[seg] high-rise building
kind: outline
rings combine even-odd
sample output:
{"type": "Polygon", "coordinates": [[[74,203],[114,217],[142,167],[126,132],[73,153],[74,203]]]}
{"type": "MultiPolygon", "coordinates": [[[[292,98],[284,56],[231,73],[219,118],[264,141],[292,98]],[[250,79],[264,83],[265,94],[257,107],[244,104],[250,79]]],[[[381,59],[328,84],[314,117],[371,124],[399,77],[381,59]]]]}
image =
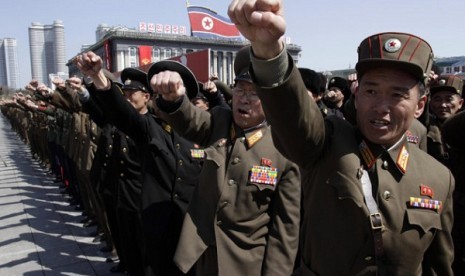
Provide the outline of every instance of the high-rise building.
{"type": "Polygon", "coordinates": [[[5,38],[0,40],[0,86],[5,86],[9,88],[16,89],[18,88],[19,74],[19,70],[17,54],[17,44],[16,39],[12,38],[5,38]]]}
{"type": "Polygon", "coordinates": [[[68,70],[67,71],[65,52],[65,46],[64,27],[63,22],[56,19],[52,25],[45,25],[38,23],[32,23],[29,29],[29,38],[31,61],[31,72],[32,78],[44,83],[51,85],[49,76],[52,74],[67,74],[68,70]]]}

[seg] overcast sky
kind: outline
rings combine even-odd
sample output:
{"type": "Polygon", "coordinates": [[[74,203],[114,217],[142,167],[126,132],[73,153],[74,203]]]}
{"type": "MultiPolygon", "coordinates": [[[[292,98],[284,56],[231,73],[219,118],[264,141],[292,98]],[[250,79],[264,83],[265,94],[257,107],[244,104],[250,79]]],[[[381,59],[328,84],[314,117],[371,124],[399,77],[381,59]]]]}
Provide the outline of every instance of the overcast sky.
{"type": "MultiPolygon", "coordinates": [[[[360,42],[366,37],[376,33],[390,31],[405,32],[420,36],[430,43],[436,57],[460,56],[465,55],[465,39],[463,33],[465,0],[393,0],[387,1],[373,0],[284,0],[285,14],[288,23],[286,36],[290,37],[292,42],[301,46],[302,50],[299,66],[311,68],[318,71],[344,69],[355,66],[357,58],[356,50],[360,42]]],[[[111,26],[121,25],[132,28],[137,28],[140,22],[147,22],[186,26],[190,30],[185,0],[132,0],[128,1],[116,0],[82,0],[78,1],[60,0],[17,0],[13,1],[2,1],[0,21],[0,38],[13,38],[17,39],[20,71],[19,86],[24,86],[31,78],[28,29],[33,21],[48,25],[57,20],[62,20],[65,27],[66,57],[69,59],[79,53],[82,44],[93,44],[95,40],[95,30],[99,24],[105,23],[111,26]]],[[[227,16],[228,0],[190,0],[191,5],[203,6],[211,8],[223,16],[227,16]]]]}

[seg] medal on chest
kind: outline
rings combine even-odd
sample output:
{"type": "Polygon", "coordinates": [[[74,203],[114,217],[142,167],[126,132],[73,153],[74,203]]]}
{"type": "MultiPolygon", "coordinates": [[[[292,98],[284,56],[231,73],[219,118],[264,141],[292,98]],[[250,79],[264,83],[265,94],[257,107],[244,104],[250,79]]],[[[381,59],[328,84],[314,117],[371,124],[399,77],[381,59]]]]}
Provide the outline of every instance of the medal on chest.
{"type": "Polygon", "coordinates": [[[274,189],[277,184],[278,178],[278,170],[276,167],[272,167],[272,162],[270,159],[262,158],[260,165],[255,165],[250,169],[249,178],[249,182],[256,184],[261,184],[259,187],[263,186],[263,188],[270,188],[274,189]]]}

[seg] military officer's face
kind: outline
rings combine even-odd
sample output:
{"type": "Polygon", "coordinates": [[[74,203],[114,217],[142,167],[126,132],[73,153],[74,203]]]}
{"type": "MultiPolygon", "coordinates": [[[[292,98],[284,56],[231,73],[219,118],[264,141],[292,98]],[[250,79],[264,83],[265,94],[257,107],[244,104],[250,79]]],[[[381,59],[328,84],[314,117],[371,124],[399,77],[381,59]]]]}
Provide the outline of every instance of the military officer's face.
{"type": "Polygon", "coordinates": [[[253,127],[261,123],[265,120],[265,116],[262,107],[261,102],[256,92],[255,87],[253,84],[246,81],[238,81],[237,85],[233,89],[232,101],[233,117],[236,124],[243,129],[253,127]]]}
{"type": "Polygon", "coordinates": [[[147,110],[147,104],[150,98],[150,94],[144,92],[140,90],[127,89],[123,89],[124,95],[127,100],[140,114],[144,114],[147,110]]]}
{"type": "Polygon", "coordinates": [[[430,104],[430,108],[432,113],[441,121],[446,119],[458,112],[462,106],[463,100],[458,94],[450,91],[439,91],[432,94],[430,104]]]}
{"type": "Polygon", "coordinates": [[[365,138],[374,143],[389,147],[396,144],[409,127],[413,119],[420,116],[423,111],[426,97],[420,96],[421,92],[418,80],[409,74],[401,71],[389,68],[377,68],[366,72],[362,77],[357,91],[355,95],[355,104],[357,111],[357,124],[365,138]]]}

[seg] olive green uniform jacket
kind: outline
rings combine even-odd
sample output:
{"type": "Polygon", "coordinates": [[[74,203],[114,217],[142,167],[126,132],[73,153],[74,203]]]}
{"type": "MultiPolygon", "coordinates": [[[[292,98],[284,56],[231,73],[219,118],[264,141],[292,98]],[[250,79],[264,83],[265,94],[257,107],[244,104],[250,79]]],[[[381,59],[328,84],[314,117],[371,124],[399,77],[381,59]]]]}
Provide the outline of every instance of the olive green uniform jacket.
{"type": "Polygon", "coordinates": [[[282,66],[286,61],[281,63],[282,68],[287,68],[283,81],[273,86],[265,87],[259,84],[256,72],[273,72],[266,66],[274,61],[252,61],[252,74],[258,87],[258,91],[267,119],[272,127],[273,140],[277,148],[287,157],[298,164],[302,171],[303,213],[301,235],[301,258],[307,275],[375,275],[376,265],[373,235],[360,177],[360,169],[369,162],[373,162],[372,168],[376,174],[378,186],[374,196],[383,220],[382,237],[385,259],[379,263],[379,275],[451,275],[451,265],[453,258],[451,231],[453,219],[452,206],[452,194],[454,187],[454,180],[449,170],[417,147],[410,144],[405,137],[389,151],[374,145],[368,145],[368,152],[374,157],[370,160],[363,159],[359,148],[363,139],[356,128],[345,121],[335,117],[324,120],[317,106],[306,92],[304,84],[291,58],[286,56],[289,66],[282,66]],[[441,209],[411,207],[409,202],[413,200],[437,200],[441,209]]]}
{"type": "MultiPolygon", "coordinates": [[[[174,128],[187,138],[205,147],[203,168],[191,202],[188,207],[174,260],[183,272],[187,272],[208,248],[217,245],[217,260],[201,260],[210,272],[208,265],[218,266],[218,275],[291,275],[297,251],[299,227],[301,190],[299,170],[296,165],[283,157],[273,145],[270,129],[265,122],[258,128],[245,133],[237,129],[233,130],[232,113],[230,109],[214,108],[211,113],[199,110],[185,99],[180,108],[166,118],[174,128]],[[261,183],[251,178],[251,169],[255,166],[267,167],[277,170],[276,185],[261,183]]],[[[207,275],[205,271],[196,270],[201,275],[207,275]]]]}

